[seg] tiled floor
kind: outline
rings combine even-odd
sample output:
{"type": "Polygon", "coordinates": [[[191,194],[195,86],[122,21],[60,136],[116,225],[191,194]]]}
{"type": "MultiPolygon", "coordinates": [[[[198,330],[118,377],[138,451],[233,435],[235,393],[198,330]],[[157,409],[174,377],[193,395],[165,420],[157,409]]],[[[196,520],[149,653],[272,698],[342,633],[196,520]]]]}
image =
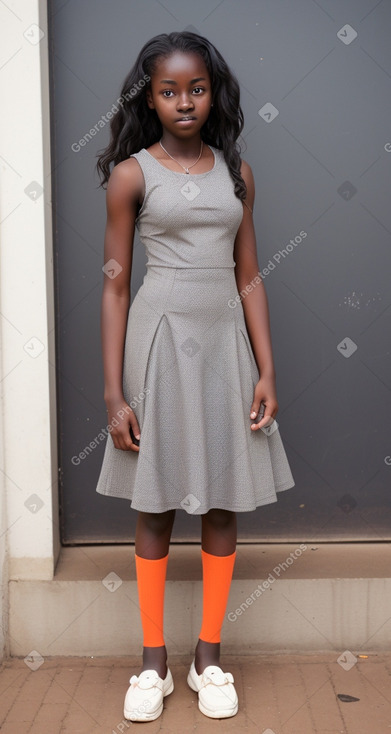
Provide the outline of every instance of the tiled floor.
{"type": "Polygon", "coordinates": [[[223,732],[258,734],[383,734],[391,731],[391,654],[368,654],[368,658],[357,658],[350,651],[344,656],[333,652],[315,655],[268,655],[249,657],[221,656],[223,670],[232,672],[239,699],[238,715],[228,719],[213,720],[204,716],[197,708],[197,695],[187,686],[186,678],[191,658],[182,657],[169,660],[175,686],[174,692],[165,698],[163,714],[154,722],[134,724],[123,719],[122,706],[130,675],[139,672],[140,658],[51,658],[11,659],[4,662],[0,669],[0,714],[1,734],[122,734],[135,727],[149,733],[173,734],[223,732]],[[338,698],[340,693],[360,700],[344,701],[338,698]]]}

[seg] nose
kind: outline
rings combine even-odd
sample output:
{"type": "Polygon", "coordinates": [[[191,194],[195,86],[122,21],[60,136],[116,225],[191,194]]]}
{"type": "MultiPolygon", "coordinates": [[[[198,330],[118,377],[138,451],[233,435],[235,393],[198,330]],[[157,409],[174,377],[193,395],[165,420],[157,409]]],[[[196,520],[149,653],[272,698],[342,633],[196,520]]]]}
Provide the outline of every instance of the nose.
{"type": "Polygon", "coordinates": [[[178,100],[177,108],[181,110],[187,110],[193,106],[193,103],[190,96],[185,92],[183,94],[179,95],[178,100]]]}

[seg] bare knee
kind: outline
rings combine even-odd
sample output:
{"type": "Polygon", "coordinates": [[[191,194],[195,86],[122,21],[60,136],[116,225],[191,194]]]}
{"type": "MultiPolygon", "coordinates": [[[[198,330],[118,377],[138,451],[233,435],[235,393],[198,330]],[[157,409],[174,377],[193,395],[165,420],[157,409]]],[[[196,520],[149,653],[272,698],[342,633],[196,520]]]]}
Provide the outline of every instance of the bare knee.
{"type": "Polygon", "coordinates": [[[236,525],[236,514],[230,511],[221,509],[214,508],[202,516],[202,547],[205,552],[217,555],[229,555],[235,551],[237,530],[236,525]]]}
{"type": "Polygon", "coordinates": [[[236,520],[236,516],[235,512],[217,508],[213,508],[206,513],[202,517],[202,521],[204,525],[208,525],[215,530],[224,530],[229,528],[234,525],[236,520]]]}
{"type": "Polygon", "coordinates": [[[139,512],[138,519],[139,523],[143,526],[145,530],[154,535],[159,535],[164,533],[171,529],[175,518],[175,510],[171,510],[161,513],[153,513],[139,512]]]}
{"type": "Polygon", "coordinates": [[[165,556],[168,552],[172,528],[175,516],[175,510],[171,510],[163,513],[151,513],[139,512],[136,528],[135,539],[135,551],[138,556],[151,559],[157,559],[165,556]]]}

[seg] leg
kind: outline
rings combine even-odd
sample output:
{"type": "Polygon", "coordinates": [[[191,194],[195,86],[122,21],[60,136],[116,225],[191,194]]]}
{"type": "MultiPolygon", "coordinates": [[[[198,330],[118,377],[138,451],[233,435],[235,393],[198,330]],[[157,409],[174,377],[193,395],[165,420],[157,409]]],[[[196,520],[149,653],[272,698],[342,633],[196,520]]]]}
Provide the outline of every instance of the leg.
{"type": "Polygon", "coordinates": [[[219,665],[220,655],[220,633],[223,622],[232,576],[236,552],[237,526],[235,513],[226,510],[212,509],[202,517],[202,549],[203,571],[203,622],[195,653],[195,668],[199,676],[208,665],[219,665]]]}
{"type": "Polygon", "coordinates": [[[163,628],[164,606],[164,593],[166,570],[171,534],[175,516],[175,509],[164,513],[149,513],[139,512],[136,529],[135,544],[135,557],[141,618],[144,638],[142,670],[153,669],[157,671],[159,676],[164,679],[167,673],[167,651],[164,643],[163,628]]]}

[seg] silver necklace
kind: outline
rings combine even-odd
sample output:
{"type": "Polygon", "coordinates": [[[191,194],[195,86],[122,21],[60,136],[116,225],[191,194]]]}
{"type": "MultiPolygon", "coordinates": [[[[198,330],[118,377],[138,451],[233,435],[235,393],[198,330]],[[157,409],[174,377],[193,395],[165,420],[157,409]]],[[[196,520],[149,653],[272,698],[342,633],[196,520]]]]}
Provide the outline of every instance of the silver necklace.
{"type": "Polygon", "coordinates": [[[194,163],[187,167],[184,166],[172,156],[171,156],[161,143],[161,140],[159,140],[159,143],[161,147],[166,153],[166,154],[176,162],[184,169],[186,174],[190,174],[190,173],[189,169],[195,165],[200,159],[202,154],[203,148],[203,141],[201,141],[201,146],[200,153],[197,159],[194,163]]]}

